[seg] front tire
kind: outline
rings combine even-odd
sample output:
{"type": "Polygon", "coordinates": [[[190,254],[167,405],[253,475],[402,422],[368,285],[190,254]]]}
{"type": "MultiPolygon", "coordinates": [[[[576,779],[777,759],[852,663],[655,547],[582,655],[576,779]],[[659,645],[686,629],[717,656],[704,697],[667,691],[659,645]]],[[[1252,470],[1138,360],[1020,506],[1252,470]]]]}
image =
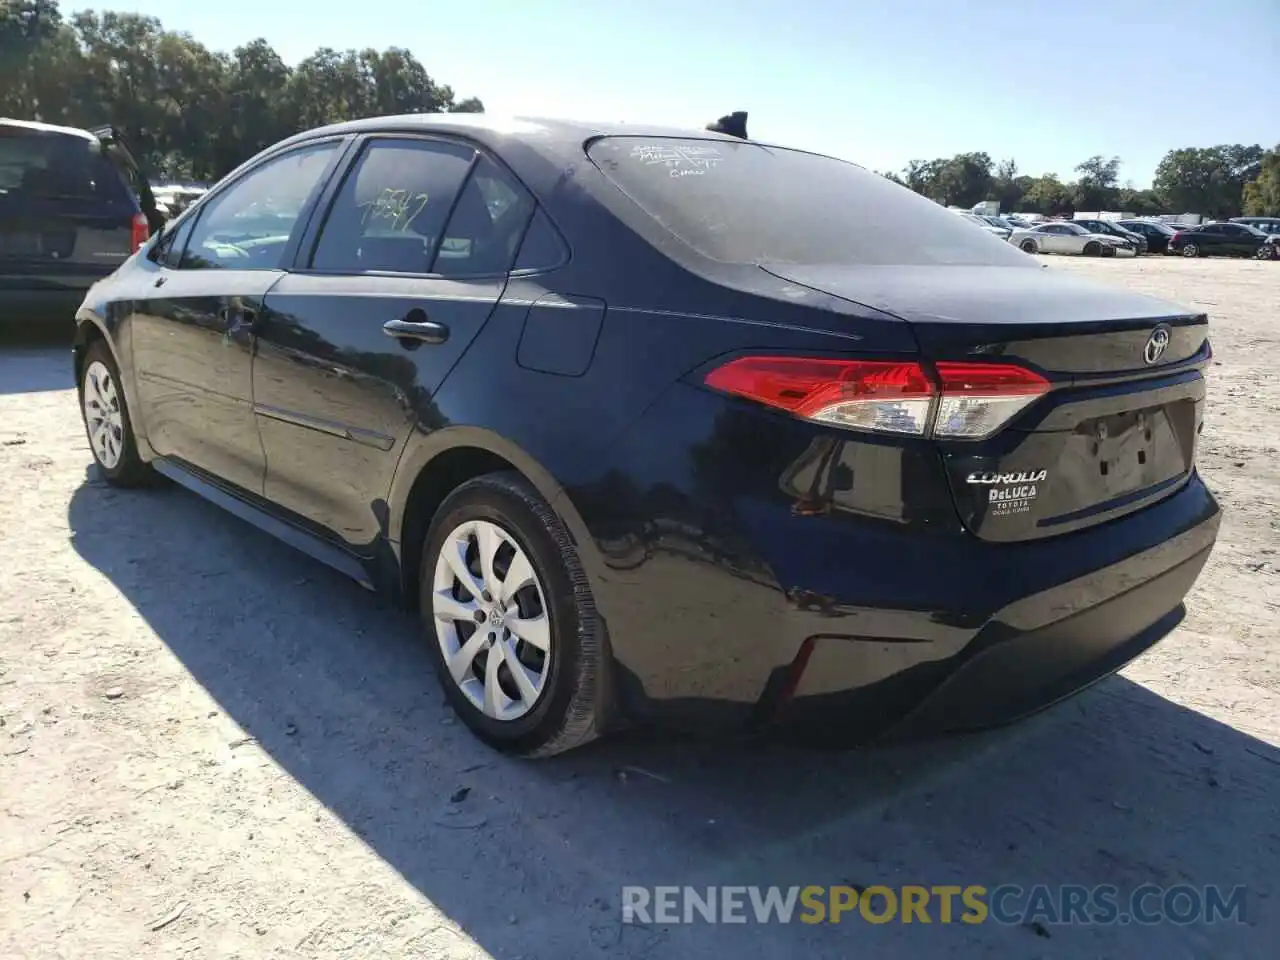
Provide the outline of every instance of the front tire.
{"type": "Polygon", "coordinates": [[[132,487],[147,484],[153,477],[151,469],[139,456],[117,364],[105,342],[96,339],[86,352],[78,386],[82,415],[92,455],[98,468],[108,483],[121,487],[132,487]]]}
{"type": "Polygon", "coordinates": [[[549,756],[584,744],[597,736],[602,725],[605,647],[603,626],[572,540],[556,512],[520,474],[503,471],[474,478],[452,492],[438,510],[426,537],[420,570],[420,608],[438,677],[452,708],[478,737],[500,751],[531,757],[549,756]]]}
{"type": "Polygon", "coordinates": [[[1094,241],[1090,241],[1083,248],[1083,255],[1088,256],[1100,256],[1102,253],[1102,245],[1098,242],[1094,241]]]}
{"type": "Polygon", "coordinates": [[[1037,243],[1033,240],[1028,238],[1021,241],[1019,245],[1021,250],[1025,253],[1030,254],[1036,254],[1038,251],[1037,243]]]}

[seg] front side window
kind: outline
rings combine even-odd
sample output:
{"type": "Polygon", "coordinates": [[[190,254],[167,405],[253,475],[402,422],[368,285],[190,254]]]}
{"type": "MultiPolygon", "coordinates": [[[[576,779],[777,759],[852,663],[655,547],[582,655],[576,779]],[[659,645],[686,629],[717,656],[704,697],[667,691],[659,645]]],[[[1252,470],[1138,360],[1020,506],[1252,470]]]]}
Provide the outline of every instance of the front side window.
{"type": "Polygon", "coordinates": [[[370,140],[338,192],[316,242],[311,269],[329,272],[388,272],[428,274],[448,218],[475,158],[475,149],[461,144],[441,141],[387,138],[370,140]]]}
{"type": "Polygon", "coordinates": [[[303,211],[338,148],[334,141],[300,148],[266,161],[209,200],[200,212],[180,260],[181,269],[278,269],[285,249],[303,211]]]}
{"type": "Polygon", "coordinates": [[[195,217],[188,217],[174,228],[167,231],[161,238],[151,256],[152,261],[167,267],[178,268],[181,264],[181,260],[195,223],[195,217]]]}
{"type": "Polygon", "coordinates": [[[702,256],[724,263],[834,265],[895,264],[978,264],[1034,267],[1021,252],[986,231],[978,230],[940,205],[861,167],[832,158],[750,142],[668,137],[610,136],[593,141],[588,155],[611,182],[636,205],[638,216],[646,216],[702,256]]]}

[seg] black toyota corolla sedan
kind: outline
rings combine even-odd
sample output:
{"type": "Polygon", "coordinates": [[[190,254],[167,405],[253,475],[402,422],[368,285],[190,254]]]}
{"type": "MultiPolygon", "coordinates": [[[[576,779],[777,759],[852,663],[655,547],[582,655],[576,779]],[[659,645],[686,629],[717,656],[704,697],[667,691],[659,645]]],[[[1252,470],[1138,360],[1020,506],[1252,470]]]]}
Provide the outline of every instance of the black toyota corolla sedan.
{"type": "Polygon", "coordinates": [[[671,725],[706,733],[781,730],[855,741],[989,726],[1030,713],[1114,671],[1172,630],[1216,537],[1220,510],[1194,468],[1210,351],[1205,315],[1119,289],[1087,285],[1044,266],[913,192],[848,162],[704,131],[419,114],[346,123],[299,134],[245,163],[87,295],[80,313],[73,358],[90,446],[103,476],[124,487],[162,474],[418,612],[449,701],[474,732],[494,746],[530,756],[557,753],[622,724],[671,725]]]}

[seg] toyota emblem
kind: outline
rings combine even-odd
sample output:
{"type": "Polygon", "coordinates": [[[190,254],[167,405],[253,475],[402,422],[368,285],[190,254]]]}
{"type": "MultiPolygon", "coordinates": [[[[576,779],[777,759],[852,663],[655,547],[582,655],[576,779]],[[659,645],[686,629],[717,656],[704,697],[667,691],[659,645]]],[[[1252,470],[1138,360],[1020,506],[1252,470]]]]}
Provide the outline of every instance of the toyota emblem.
{"type": "Polygon", "coordinates": [[[1171,338],[1170,329],[1165,326],[1160,326],[1153,331],[1148,339],[1144,348],[1143,355],[1144,362],[1148,365],[1153,365],[1157,363],[1167,348],[1171,338]]]}

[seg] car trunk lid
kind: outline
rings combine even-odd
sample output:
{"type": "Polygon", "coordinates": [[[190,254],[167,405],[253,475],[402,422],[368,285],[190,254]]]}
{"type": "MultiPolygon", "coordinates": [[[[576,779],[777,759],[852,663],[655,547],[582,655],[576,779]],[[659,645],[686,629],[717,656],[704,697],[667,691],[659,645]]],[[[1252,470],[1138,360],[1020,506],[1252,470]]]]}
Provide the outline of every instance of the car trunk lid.
{"type": "Polygon", "coordinates": [[[1205,393],[1203,372],[1210,355],[1206,317],[1145,296],[1086,283],[1036,267],[840,267],[767,265],[773,275],[897,316],[910,323],[925,362],[1012,362],[1048,379],[1052,388],[992,436],[981,440],[937,440],[955,503],[964,524],[979,538],[1001,542],[1037,539],[1098,524],[1135,511],[1174,492],[1192,473],[1205,393]]]}

